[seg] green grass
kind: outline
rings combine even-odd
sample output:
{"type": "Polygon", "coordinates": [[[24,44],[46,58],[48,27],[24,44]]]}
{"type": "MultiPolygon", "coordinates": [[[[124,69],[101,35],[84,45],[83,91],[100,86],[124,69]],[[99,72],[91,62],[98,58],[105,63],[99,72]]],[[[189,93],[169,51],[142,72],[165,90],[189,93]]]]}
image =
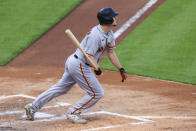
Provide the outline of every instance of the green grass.
{"type": "MultiPolygon", "coordinates": [[[[196,0],[168,0],[160,7],[150,16],[141,24],[116,48],[116,52],[122,64],[126,69],[128,73],[168,80],[176,81],[186,83],[192,84],[196,84],[196,12],[196,0]]],[[[108,59],[106,59],[100,64],[103,68],[112,70],[116,70],[114,66],[110,63],[108,59]]]]}
{"type": "Polygon", "coordinates": [[[83,0],[0,0],[0,64],[1,66],[6,64],[7,63],[27,47],[41,35],[49,29],[61,19],[69,12],[78,4],[83,0]]]}

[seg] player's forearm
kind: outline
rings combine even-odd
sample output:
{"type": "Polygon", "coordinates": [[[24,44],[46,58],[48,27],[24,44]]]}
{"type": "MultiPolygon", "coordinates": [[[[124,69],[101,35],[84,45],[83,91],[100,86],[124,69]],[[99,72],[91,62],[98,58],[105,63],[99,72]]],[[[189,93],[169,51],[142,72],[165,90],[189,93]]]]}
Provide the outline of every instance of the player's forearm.
{"type": "Polygon", "coordinates": [[[117,56],[116,55],[116,54],[114,50],[110,50],[109,52],[108,50],[108,56],[111,62],[115,67],[119,69],[122,68],[122,67],[119,61],[117,56]]]}

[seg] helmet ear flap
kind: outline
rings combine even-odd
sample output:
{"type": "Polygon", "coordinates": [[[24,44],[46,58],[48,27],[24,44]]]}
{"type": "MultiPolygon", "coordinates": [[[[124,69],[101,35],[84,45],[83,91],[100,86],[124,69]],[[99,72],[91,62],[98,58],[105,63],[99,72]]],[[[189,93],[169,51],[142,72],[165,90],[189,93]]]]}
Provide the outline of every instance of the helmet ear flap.
{"type": "Polygon", "coordinates": [[[105,17],[104,19],[106,20],[106,24],[112,24],[114,20],[113,19],[112,17],[105,17]]]}

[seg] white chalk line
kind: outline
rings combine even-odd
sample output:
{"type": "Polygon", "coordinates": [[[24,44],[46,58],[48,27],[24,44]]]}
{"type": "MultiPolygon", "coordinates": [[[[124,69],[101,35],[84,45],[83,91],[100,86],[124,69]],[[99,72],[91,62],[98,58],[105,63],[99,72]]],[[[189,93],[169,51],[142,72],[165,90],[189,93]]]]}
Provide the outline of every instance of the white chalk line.
{"type": "Polygon", "coordinates": [[[52,118],[43,119],[32,121],[27,121],[29,120],[23,121],[18,121],[20,120],[12,122],[8,122],[0,123],[0,127],[8,126],[11,125],[16,124],[14,125],[19,124],[23,124],[27,123],[28,124],[33,123],[48,122],[58,120],[67,119],[65,115],[61,115],[61,116],[52,117],[52,118]]]}
{"type": "Polygon", "coordinates": [[[192,95],[196,95],[196,93],[192,93],[192,95]]]}
{"type": "Polygon", "coordinates": [[[41,108],[44,109],[55,108],[67,106],[70,106],[71,104],[63,102],[57,102],[57,105],[52,106],[48,106],[41,108]]]}
{"type": "Polygon", "coordinates": [[[85,115],[89,115],[102,114],[114,116],[121,117],[125,118],[139,120],[143,122],[137,122],[125,124],[120,124],[109,126],[100,127],[88,129],[82,130],[80,131],[92,131],[101,130],[113,128],[123,127],[131,125],[141,125],[154,122],[155,121],[144,119],[145,118],[141,118],[137,116],[131,116],[122,114],[109,112],[105,111],[101,111],[97,112],[93,112],[84,114],[85,115]]]}
{"type": "Polygon", "coordinates": [[[125,118],[138,120],[146,122],[154,122],[151,120],[147,120],[147,119],[136,116],[131,116],[122,114],[109,112],[105,111],[101,111],[97,112],[93,112],[84,114],[84,115],[88,115],[101,114],[109,115],[121,117],[125,118]]]}
{"type": "Polygon", "coordinates": [[[21,114],[25,112],[21,110],[17,110],[19,111],[12,111],[0,112],[0,116],[3,116],[15,114],[21,114]]]}
{"type": "MultiPolygon", "coordinates": [[[[141,120],[140,122],[136,122],[124,124],[120,124],[109,126],[100,127],[89,129],[82,130],[80,131],[85,131],[100,130],[112,128],[122,127],[132,125],[132,126],[148,124],[154,122],[154,121],[147,119],[196,119],[196,117],[182,116],[132,116],[116,113],[109,112],[105,111],[101,111],[97,112],[93,112],[82,114],[85,115],[90,115],[101,114],[115,116],[125,118],[132,119],[141,120]]],[[[33,121],[16,121],[11,125],[15,124],[26,123],[33,123],[48,122],[52,121],[59,120],[67,119],[65,115],[58,116],[51,114],[46,114],[48,115],[47,118],[45,117],[46,113],[39,113],[44,116],[45,119],[41,119],[33,121]],[[49,116],[50,115],[52,116],[49,116]],[[51,117],[53,118],[50,118],[51,117]]],[[[10,122],[3,122],[5,123],[1,123],[0,126],[9,126],[10,124],[10,122]]]]}
{"type": "MultiPolygon", "coordinates": [[[[44,122],[51,121],[55,120],[66,119],[66,116],[65,115],[59,116],[54,115],[56,114],[50,114],[41,112],[37,112],[35,115],[35,118],[48,118],[46,119],[42,119],[34,121],[18,121],[14,122],[14,124],[23,123],[30,123],[35,122],[33,123],[40,122],[44,122]]],[[[0,112],[0,116],[12,115],[15,114],[23,114],[22,117],[22,118],[26,118],[25,111],[21,110],[17,110],[19,111],[12,111],[0,112]]],[[[61,107],[68,106],[72,104],[61,102],[57,102],[57,105],[52,106],[48,106],[41,108],[43,109],[47,109],[61,107]]],[[[0,123],[0,127],[3,126],[9,126],[10,124],[10,122],[3,122],[5,123],[0,123]]],[[[17,95],[17,97],[19,96],[20,98],[21,96],[22,95],[17,95]]],[[[22,97],[26,97],[27,96],[22,96],[22,97]]],[[[9,96],[8,98],[10,98],[9,96]]]]}
{"type": "Polygon", "coordinates": [[[101,130],[115,128],[124,127],[130,125],[128,124],[121,124],[117,125],[109,126],[100,127],[89,129],[79,130],[82,131],[92,131],[101,130]]]}
{"type": "MultiPolygon", "coordinates": [[[[140,118],[134,116],[130,116],[121,114],[115,113],[104,111],[100,111],[98,112],[94,112],[83,114],[84,115],[88,115],[101,114],[114,116],[126,118],[130,119],[143,120],[142,122],[138,122],[125,124],[123,126],[129,125],[139,125],[154,122],[150,120],[147,120],[143,118],[140,119],[140,118]]],[[[48,114],[39,112],[39,116],[42,116],[43,119],[43,117],[48,119],[44,119],[33,121],[17,121],[13,123],[12,124],[25,123],[32,123],[45,122],[57,120],[67,119],[65,115],[58,116],[54,117],[56,115],[50,114],[48,114]],[[51,118],[48,117],[53,117],[51,118]]],[[[121,126],[123,125],[115,125],[111,126],[104,127],[106,130],[106,128],[119,127],[123,127],[121,126]]],[[[10,123],[8,122],[4,122],[3,124],[2,122],[0,126],[6,126],[10,125],[10,123]]],[[[39,118],[36,115],[37,113],[35,114],[35,118],[39,118]]],[[[23,119],[25,116],[24,114],[23,119]]],[[[90,130],[92,130],[91,128],[90,130]]],[[[101,128],[102,130],[102,127],[101,128]]]]}
{"type": "MultiPolygon", "coordinates": [[[[3,116],[17,114],[23,114],[26,112],[23,110],[15,110],[17,111],[12,111],[0,112],[0,116],[3,116]]],[[[54,108],[63,107],[71,105],[72,104],[61,102],[57,102],[57,105],[52,106],[48,106],[41,108],[43,109],[47,109],[54,108]]],[[[36,117],[42,118],[39,116],[40,115],[36,113],[35,116],[36,114],[36,117]]]]}
{"type": "Polygon", "coordinates": [[[18,97],[22,97],[31,99],[35,99],[36,97],[23,94],[15,94],[17,95],[12,95],[4,96],[6,95],[0,96],[0,100],[5,99],[13,98],[18,97]]]}
{"type": "Polygon", "coordinates": [[[117,30],[114,34],[115,40],[117,38],[130,27],[131,27],[132,24],[139,18],[151,7],[159,0],[151,0],[142,8],[132,17],[127,21],[126,22],[125,24],[121,26],[121,28],[117,30]]]}
{"type": "Polygon", "coordinates": [[[118,116],[120,117],[132,119],[140,120],[143,122],[138,122],[125,124],[121,124],[109,126],[100,127],[88,129],[82,130],[80,131],[92,131],[101,130],[113,128],[123,127],[131,125],[134,126],[138,125],[142,125],[152,123],[155,121],[149,120],[147,119],[192,119],[196,120],[196,117],[188,116],[132,116],[121,114],[109,112],[103,111],[99,111],[101,112],[94,112],[88,113],[85,115],[101,114],[105,114],[114,116],[118,116]]]}
{"type": "Polygon", "coordinates": [[[149,119],[196,119],[196,115],[195,117],[191,116],[140,116],[138,117],[149,119]]]}

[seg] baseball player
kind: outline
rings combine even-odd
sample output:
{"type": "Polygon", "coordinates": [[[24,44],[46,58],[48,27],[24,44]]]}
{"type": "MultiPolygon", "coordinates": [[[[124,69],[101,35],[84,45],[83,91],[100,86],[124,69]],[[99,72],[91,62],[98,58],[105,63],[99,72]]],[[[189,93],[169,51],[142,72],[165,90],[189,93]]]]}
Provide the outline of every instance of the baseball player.
{"type": "Polygon", "coordinates": [[[101,75],[102,71],[97,63],[101,60],[101,56],[106,52],[110,60],[115,67],[119,69],[122,79],[122,83],[126,79],[126,75],[125,70],[121,65],[115,53],[114,49],[115,45],[115,41],[113,33],[111,29],[118,24],[115,18],[119,13],[114,11],[112,8],[107,7],[102,9],[98,12],[97,17],[99,21],[99,25],[93,27],[89,33],[85,37],[81,42],[81,46],[84,50],[89,56],[92,61],[97,65],[98,69],[92,72],[91,67],[84,55],[79,49],[76,49],[76,52],[70,55],[67,60],[65,64],[65,71],[60,81],[49,89],[40,95],[31,103],[26,105],[25,108],[27,120],[34,120],[34,114],[44,106],[48,102],[54,98],[61,95],[66,94],[73,86],[76,82],[82,90],[86,91],[86,95],[76,104],[73,107],[69,108],[66,114],[67,119],[68,119],[75,123],[86,123],[88,120],[82,119],[80,114],[86,111],[98,102],[104,95],[104,91],[101,85],[97,79],[95,75],[101,75]]]}

